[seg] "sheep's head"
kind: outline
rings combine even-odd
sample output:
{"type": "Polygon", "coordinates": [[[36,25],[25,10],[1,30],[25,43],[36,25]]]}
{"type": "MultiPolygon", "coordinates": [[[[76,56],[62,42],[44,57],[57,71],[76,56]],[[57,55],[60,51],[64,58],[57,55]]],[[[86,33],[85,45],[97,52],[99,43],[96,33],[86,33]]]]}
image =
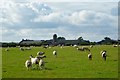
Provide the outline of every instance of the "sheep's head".
{"type": "Polygon", "coordinates": [[[30,58],[33,58],[32,54],[31,56],[30,54],[30,58]]]}

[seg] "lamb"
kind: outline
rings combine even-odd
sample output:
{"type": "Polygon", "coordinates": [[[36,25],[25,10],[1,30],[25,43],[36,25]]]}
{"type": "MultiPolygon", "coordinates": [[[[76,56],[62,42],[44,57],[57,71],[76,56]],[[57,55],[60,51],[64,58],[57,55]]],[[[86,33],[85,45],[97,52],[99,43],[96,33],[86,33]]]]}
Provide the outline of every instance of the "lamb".
{"type": "Polygon", "coordinates": [[[25,65],[26,68],[28,69],[32,67],[32,65],[31,60],[26,60],[25,65]]]}
{"type": "Polygon", "coordinates": [[[91,60],[92,60],[92,54],[90,52],[88,55],[88,59],[91,60]]]}
{"type": "Polygon", "coordinates": [[[57,51],[55,50],[54,49],[53,54],[56,58],[57,56],[57,51]]]}

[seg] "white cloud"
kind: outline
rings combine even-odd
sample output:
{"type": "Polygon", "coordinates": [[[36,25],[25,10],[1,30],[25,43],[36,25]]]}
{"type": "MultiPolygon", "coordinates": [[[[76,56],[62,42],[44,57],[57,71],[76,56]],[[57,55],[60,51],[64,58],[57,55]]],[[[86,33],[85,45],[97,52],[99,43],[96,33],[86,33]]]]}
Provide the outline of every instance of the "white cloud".
{"type": "MultiPolygon", "coordinates": [[[[92,6],[92,8],[96,6],[96,7],[98,8],[91,9],[89,8],[91,3],[86,3],[88,4],[86,5],[82,3],[67,4],[67,6],[68,7],[64,6],[66,3],[59,3],[59,9],[57,5],[53,6],[49,6],[40,2],[34,2],[18,3],[14,2],[10,1],[12,2],[5,2],[1,8],[3,9],[2,11],[2,15],[0,15],[0,23],[4,24],[1,26],[3,27],[2,32],[4,42],[5,41],[18,41],[22,39],[22,38],[35,39],[50,39],[54,33],[56,33],[60,36],[66,37],[66,39],[74,39],[80,37],[78,36],[83,36],[83,38],[92,40],[96,40],[101,39],[101,38],[106,36],[110,36],[115,38],[117,35],[116,36],[117,30],[117,25],[118,21],[117,17],[109,13],[112,11],[110,11],[113,6],[113,4],[112,7],[108,9],[108,6],[106,8],[102,5],[97,6],[99,4],[94,4],[93,2],[94,6],[92,6]],[[102,37],[97,37],[97,36],[101,36],[102,37]],[[93,35],[95,35],[94,36],[90,36],[93,35]],[[99,9],[101,10],[96,10],[99,9]],[[105,8],[103,9],[100,8],[105,8]],[[98,34],[96,35],[93,34],[98,34]],[[46,33],[47,31],[47,35],[46,33]]],[[[108,5],[111,6],[111,4],[106,4],[108,5]]],[[[56,3],[51,3],[54,4],[56,3]]]]}
{"type": "Polygon", "coordinates": [[[58,22],[62,24],[63,23],[74,25],[80,25],[84,24],[93,25],[103,25],[101,24],[106,25],[110,24],[108,25],[117,24],[117,20],[115,16],[111,16],[111,15],[105,13],[92,11],[88,10],[80,10],[82,11],[77,11],[70,14],[67,14],[67,15],[64,13],[55,12],[48,15],[41,15],[37,16],[34,20],[33,18],[33,22],[58,22]]]}

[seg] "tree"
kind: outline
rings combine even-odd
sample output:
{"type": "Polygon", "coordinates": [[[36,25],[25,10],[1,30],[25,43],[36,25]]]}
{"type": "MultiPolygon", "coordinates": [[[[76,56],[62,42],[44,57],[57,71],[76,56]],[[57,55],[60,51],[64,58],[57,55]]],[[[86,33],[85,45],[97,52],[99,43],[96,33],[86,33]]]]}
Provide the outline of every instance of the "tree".
{"type": "Polygon", "coordinates": [[[78,41],[82,41],[83,39],[84,38],[80,37],[79,36],[78,41]]]}
{"type": "Polygon", "coordinates": [[[108,37],[103,38],[108,41],[108,40],[112,40],[108,37]]]}

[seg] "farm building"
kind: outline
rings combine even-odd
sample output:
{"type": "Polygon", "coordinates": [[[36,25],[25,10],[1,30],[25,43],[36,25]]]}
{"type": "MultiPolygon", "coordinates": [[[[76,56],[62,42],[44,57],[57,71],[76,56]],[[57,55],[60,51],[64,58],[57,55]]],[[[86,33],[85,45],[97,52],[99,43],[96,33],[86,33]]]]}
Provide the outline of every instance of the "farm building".
{"type": "Polygon", "coordinates": [[[35,44],[40,45],[70,45],[79,44],[79,41],[77,40],[67,40],[63,37],[57,37],[57,35],[55,33],[53,36],[53,39],[47,40],[33,40],[25,39],[21,39],[23,40],[19,42],[19,45],[30,45],[34,44],[35,46],[35,44]]]}

